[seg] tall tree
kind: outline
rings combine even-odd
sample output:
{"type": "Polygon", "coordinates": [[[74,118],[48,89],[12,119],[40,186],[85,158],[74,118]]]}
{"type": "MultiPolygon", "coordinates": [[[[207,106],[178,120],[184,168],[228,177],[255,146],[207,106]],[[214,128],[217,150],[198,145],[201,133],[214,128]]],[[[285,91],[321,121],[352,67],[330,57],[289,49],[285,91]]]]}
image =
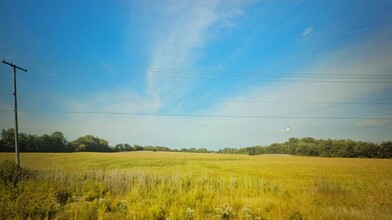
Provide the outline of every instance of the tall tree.
{"type": "Polygon", "coordinates": [[[1,140],[2,147],[4,147],[4,151],[12,151],[14,149],[15,141],[15,130],[12,128],[8,129],[2,129],[1,138],[2,142],[1,140]]]}
{"type": "Polygon", "coordinates": [[[77,139],[72,142],[72,146],[73,146],[75,151],[90,151],[105,152],[112,151],[112,149],[108,146],[108,142],[106,140],[95,137],[91,135],[86,135],[77,139]]]}

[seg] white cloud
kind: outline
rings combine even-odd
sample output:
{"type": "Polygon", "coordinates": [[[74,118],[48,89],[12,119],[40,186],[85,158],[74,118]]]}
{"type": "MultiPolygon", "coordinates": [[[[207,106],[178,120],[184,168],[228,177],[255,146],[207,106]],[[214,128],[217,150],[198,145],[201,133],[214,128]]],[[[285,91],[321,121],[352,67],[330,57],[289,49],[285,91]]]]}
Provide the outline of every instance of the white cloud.
{"type": "MultiPolygon", "coordinates": [[[[199,57],[198,50],[202,48],[212,37],[207,35],[208,31],[213,28],[232,28],[234,25],[233,19],[242,15],[242,9],[246,4],[242,2],[231,2],[216,0],[208,0],[204,1],[189,1],[173,2],[167,7],[163,7],[165,18],[159,23],[160,29],[153,31],[159,33],[153,41],[152,59],[149,71],[147,71],[147,94],[157,99],[168,97],[177,99],[182,97],[190,90],[192,82],[190,81],[185,82],[174,78],[155,77],[156,73],[156,68],[164,68],[177,70],[180,69],[195,69],[194,65],[199,57]]],[[[174,75],[169,71],[158,74],[170,75],[174,75]]],[[[178,72],[174,74],[178,76],[178,72]]],[[[163,107],[166,104],[162,103],[163,107]]]]}
{"type": "Polygon", "coordinates": [[[305,28],[301,35],[303,37],[304,37],[310,34],[313,30],[313,24],[312,26],[305,28]]]}

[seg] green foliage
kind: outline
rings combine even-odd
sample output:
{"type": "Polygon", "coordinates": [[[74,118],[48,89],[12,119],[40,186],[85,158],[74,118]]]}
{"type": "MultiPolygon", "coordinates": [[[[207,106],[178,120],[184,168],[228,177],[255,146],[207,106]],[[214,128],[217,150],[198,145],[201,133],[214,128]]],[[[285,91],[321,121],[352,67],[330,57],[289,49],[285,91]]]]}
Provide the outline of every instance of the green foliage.
{"type": "Polygon", "coordinates": [[[58,200],[55,196],[55,190],[53,186],[50,182],[42,181],[36,178],[31,171],[29,171],[15,164],[13,161],[5,160],[0,163],[0,175],[2,182],[0,185],[0,191],[3,195],[0,201],[0,211],[0,219],[6,219],[17,218],[28,219],[32,218],[37,219],[45,219],[50,218],[57,213],[60,207],[58,200]]]}
{"type": "MultiPolygon", "coordinates": [[[[246,154],[250,155],[271,154],[284,154],[310,156],[335,157],[360,158],[392,158],[392,142],[388,141],[380,144],[349,140],[321,140],[308,137],[300,139],[291,137],[286,143],[275,143],[265,147],[260,146],[246,147],[238,149],[236,148],[225,148],[218,151],[218,153],[231,154],[246,154]]],[[[49,135],[44,134],[43,136],[29,135],[23,133],[19,133],[20,147],[21,152],[111,152],[134,151],[154,151],[152,152],[162,151],[202,153],[210,153],[215,151],[210,151],[205,148],[198,148],[192,147],[188,149],[184,148],[180,150],[174,150],[164,146],[146,146],[123,144],[118,144],[112,149],[106,140],[90,135],[86,135],[71,142],[67,141],[61,132],[57,131],[49,135]]],[[[8,152],[14,150],[14,129],[3,129],[1,134],[0,145],[0,151],[4,151],[8,152]]]]}
{"type": "Polygon", "coordinates": [[[64,205],[72,199],[72,193],[66,190],[59,188],[55,193],[56,200],[62,205],[64,205]]]}
{"type": "Polygon", "coordinates": [[[15,212],[14,216],[19,216],[25,219],[31,218],[40,219],[51,218],[60,210],[61,204],[57,200],[55,194],[56,190],[51,183],[47,182],[43,182],[35,180],[27,180],[18,186],[18,189],[14,196],[15,198],[14,206],[15,212]]]}
{"type": "Polygon", "coordinates": [[[380,148],[378,154],[379,157],[382,158],[392,158],[392,141],[387,141],[389,142],[385,142],[381,143],[380,148]]]}
{"type": "Polygon", "coordinates": [[[356,158],[392,158],[392,141],[384,142],[379,145],[367,142],[348,140],[321,140],[308,137],[300,139],[296,138],[291,138],[286,142],[280,144],[276,143],[266,147],[258,146],[241,148],[240,150],[226,148],[218,152],[221,153],[237,153],[253,155],[266,154],[285,154],[309,156],[335,157],[356,158]]]}
{"type": "Polygon", "coordinates": [[[133,148],[135,151],[143,151],[144,147],[143,149],[143,146],[138,145],[134,145],[133,148]]]}
{"type": "Polygon", "coordinates": [[[293,212],[292,212],[289,217],[288,219],[291,220],[303,220],[308,219],[305,217],[307,216],[303,214],[297,210],[293,212]]]}
{"type": "Polygon", "coordinates": [[[84,151],[105,152],[109,152],[113,150],[108,146],[108,142],[106,140],[95,137],[91,135],[87,135],[77,139],[72,142],[71,143],[71,144],[76,152],[84,151]]]}
{"type": "Polygon", "coordinates": [[[117,144],[113,149],[113,151],[117,152],[124,151],[133,151],[134,149],[128,144],[117,144]]]}
{"type": "Polygon", "coordinates": [[[142,147],[144,151],[169,151],[171,150],[167,147],[161,146],[145,146],[143,147],[142,147]]]}
{"type": "Polygon", "coordinates": [[[97,199],[103,198],[106,192],[107,192],[106,187],[102,184],[98,182],[95,182],[91,180],[88,180],[84,182],[82,186],[82,190],[81,194],[84,195],[84,199],[89,202],[91,202],[97,199]]]}
{"type": "Polygon", "coordinates": [[[15,187],[18,183],[18,182],[27,177],[33,176],[32,175],[32,174],[26,170],[19,166],[13,161],[9,160],[5,160],[0,163],[0,176],[2,184],[6,185],[7,186],[9,185],[15,187]]]}
{"type": "MultiPolygon", "coordinates": [[[[33,135],[28,135],[23,133],[19,133],[19,147],[21,152],[67,152],[71,151],[70,147],[64,136],[61,132],[57,131],[49,135],[45,134],[41,136],[33,135]]],[[[14,151],[15,135],[14,129],[11,128],[7,130],[3,129],[1,135],[2,139],[0,141],[0,151],[14,151]]]]}
{"type": "Polygon", "coordinates": [[[11,129],[2,129],[1,135],[0,146],[0,151],[6,152],[8,151],[12,151],[14,147],[15,143],[15,131],[12,127],[11,129]]]}

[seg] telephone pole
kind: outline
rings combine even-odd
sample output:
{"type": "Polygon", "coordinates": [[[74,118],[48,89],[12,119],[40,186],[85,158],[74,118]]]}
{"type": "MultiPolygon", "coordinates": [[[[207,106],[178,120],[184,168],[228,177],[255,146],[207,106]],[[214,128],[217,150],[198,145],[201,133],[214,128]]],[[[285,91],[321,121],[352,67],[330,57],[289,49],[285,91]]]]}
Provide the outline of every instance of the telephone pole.
{"type": "Polygon", "coordinates": [[[21,70],[25,72],[27,72],[27,70],[16,65],[12,63],[7,62],[4,60],[3,59],[3,63],[8,65],[12,67],[13,69],[14,90],[14,94],[13,92],[14,98],[14,104],[15,122],[15,145],[16,161],[17,165],[20,165],[19,152],[19,147],[18,128],[18,117],[17,98],[17,85],[16,70],[21,70]]]}

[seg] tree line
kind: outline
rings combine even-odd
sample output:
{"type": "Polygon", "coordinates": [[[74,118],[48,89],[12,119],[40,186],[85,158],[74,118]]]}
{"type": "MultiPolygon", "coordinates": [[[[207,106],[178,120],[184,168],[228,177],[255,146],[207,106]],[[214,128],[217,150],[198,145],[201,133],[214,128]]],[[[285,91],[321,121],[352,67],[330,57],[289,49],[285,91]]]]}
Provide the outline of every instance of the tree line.
{"type": "MultiPolygon", "coordinates": [[[[62,132],[56,131],[49,135],[45,134],[41,136],[19,133],[18,137],[19,139],[19,150],[22,152],[109,152],[132,151],[174,151],[185,152],[208,153],[213,151],[209,151],[205,148],[188,148],[190,149],[183,148],[180,150],[174,149],[174,150],[164,146],[148,146],[134,145],[132,146],[126,143],[124,144],[117,144],[113,147],[108,145],[108,141],[101,138],[90,135],[86,135],[69,142],[66,139],[62,132]]],[[[13,128],[9,129],[3,129],[1,133],[0,146],[0,152],[11,152],[15,151],[15,132],[13,128]]]]}
{"type": "MultiPolygon", "coordinates": [[[[392,142],[388,141],[378,144],[367,142],[348,140],[335,140],[329,139],[325,140],[308,137],[306,138],[291,138],[287,141],[283,143],[275,143],[268,146],[257,146],[238,148],[226,148],[218,150],[216,153],[257,155],[264,154],[284,154],[310,156],[332,157],[365,158],[392,158],[392,142]]],[[[19,147],[21,152],[110,152],[133,151],[165,151],[182,152],[205,153],[211,153],[216,151],[211,151],[205,148],[191,148],[173,149],[163,146],[147,146],[123,144],[118,144],[113,147],[108,145],[108,141],[91,135],[86,135],[78,138],[72,141],[67,141],[62,132],[57,131],[49,135],[45,134],[41,136],[33,135],[22,133],[19,134],[19,147]]],[[[6,152],[10,152],[14,151],[15,135],[14,129],[3,129],[1,133],[0,146],[0,151],[6,152]]]]}
{"type": "Polygon", "coordinates": [[[297,155],[310,156],[333,157],[358,158],[392,158],[392,142],[388,141],[377,144],[369,142],[346,140],[336,140],[328,139],[326,140],[308,137],[304,138],[291,138],[287,141],[283,143],[275,143],[268,146],[258,146],[239,148],[225,148],[217,152],[221,153],[242,154],[256,155],[265,154],[284,154],[297,155]]]}
{"type": "MultiPolygon", "coordinates": [[[[88,151],[105,152],[109,152],[113,150],[108,144],[106,140],[90,135],[86,135],[75,140],[70,142],[68,142],[62,132],[57,131],[49,135],[45,134],[41,136],[27,134],[23,133],[19,133],[18,137],[19,139],[19,150],[22,152],[69,152],[88,151]]],[[[1,133],[0,147],[0,151],[7,152],[14,151],[15,139],[15,132],[12,128],[10,129],[3,129],[1,133]]]]}

